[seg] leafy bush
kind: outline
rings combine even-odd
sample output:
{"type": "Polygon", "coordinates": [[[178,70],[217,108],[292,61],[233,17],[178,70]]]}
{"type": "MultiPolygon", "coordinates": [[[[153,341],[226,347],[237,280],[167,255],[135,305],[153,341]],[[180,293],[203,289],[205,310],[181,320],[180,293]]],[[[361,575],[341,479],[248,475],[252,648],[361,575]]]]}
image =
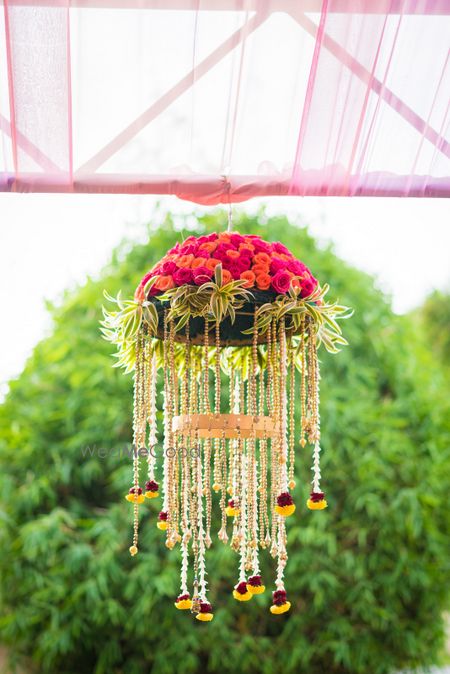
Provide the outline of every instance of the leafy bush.
{"type": "MultiPolygon", "coordinates": [[[[291,613],[277,617],[269,614],[270,592],[242,606],[230,598],[238,574],[235,555],[216,540],[208,555],[212,601],[217,611],[213,624],[199,623],[172,606],[178,590],[179,550],[167,551],[155,523],[157,505],[142,509],[140,554],[132,560],[129,555],[131,512],[123,497],[130,480],[130,462],[119,456],[92,456],[82,448],[120,449],[129,442],[133,382],[111,366],[110,346],[98,334],[103,288],[130,294],[145,271],[181,236],[169,217],[159,230],[149,232],[148,245],[122,246],[99,277],[66,296],[61,306],[53,308],[54,332],[39,344],[0,409],[0,577],[1,607],[0,642],[10,645],[14,654],[32,657],[40,672],[64,674],[215,672],[227,673],[382,674],[435,661],[442,639],[442,613],[447,601],[446,535],[448,531],[449,415],[438,367],[417,341],[409,319],[394,316],[385,298],[374,288],[373,279],[341,262],[330,249],[320,249],[304,230],[290,224],[284,217],[267,218],[262,212],[258,217],[239,216],[237,230],[282,241],[324,281],[330,281],[333,296],[356,309],[354,318],[343,326],[350,345],[337,357],[322,353],[323,482],[330,508],[320,513],[306,511],[310,460],[309,452],[298,450],[297,516],[288,521],[289,559],[286,582],[292,606],[291,613]]],[[[224,214],[203,215],[194,230],[199,233],[225,228],[224,214]]],[[[269,587],[274,574],[274,561],[267,557],[262,573],[269,587]]],[[[193,230],[191,217],[180,223],[193,230]]]]}

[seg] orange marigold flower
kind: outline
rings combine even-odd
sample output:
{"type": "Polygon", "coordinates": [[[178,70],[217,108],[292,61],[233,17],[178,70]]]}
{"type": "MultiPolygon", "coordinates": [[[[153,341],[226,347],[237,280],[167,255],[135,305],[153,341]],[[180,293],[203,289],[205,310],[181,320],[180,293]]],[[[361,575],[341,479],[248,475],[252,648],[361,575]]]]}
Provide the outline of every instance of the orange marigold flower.
{"type": "Polygon", "coordinates": [[[228,270],[222,269],[222,285],[224,285],[232,281],[232,276],[230,272],[228,270]]]}
{"type": "Polygon", "coordinates": [[[291,280],[291,286],[295,289],[301,289],[301,285],[300,282],[298,278],[294,276],[291,280]]]}
{"type": "Polygon", "coordinates": [[[191,254],[187,255],[183,255],[179,257],[176,261],[178,267],[186,267],[186,268],[190,267],[193,260],[194,260],[194,256],[191,254]]]}
{"type": "Polygon", "coordinates": [[[270,265],[271,259],[269,255],[265,253],[261,252],[255,255],[253,260],[257,265],[259,264],[266,265],[270,265]]]}
{"type": "Polygon", "coordinates": [[[256,285],[259,290],[267,290],[270,288],[271,282],[271,278],[269,274],[265,273],[260,273],[256,275],[256,285]]]}
{"type": "Polygon", "coordinates": [[[219,259],[215,258],[211,258],[206,260],[205,265],[208,268],[212,270],[214,270],[217,265],[221,263],[221,262],[219,259]]]}
{"type": "Polygon", "coordinates": [[[165,291],[175,287],[175,283],[173,279],[172,275],[167,275],[165,276],[159,276],[158,280],[156,281],[155,286],[158,290],[165,291]]]}
{"type": "Polygon", "coordinates": [[[249,288],[254,286],[255,280],[255,274],[251,271],[245,271],[240,274],[240,278],[246,281],[244,285],[245,288],[249,288]]]}
{"type": "Polygon", "coordinates": [[[194,269],[205,266],[206,260],[206,258],[202,257],[195,257],[191,264],[191,268],[194,269]]]}
{"type": "Polygon", "coordinates": [[[226,251],[226,255],[231,259],[237,259],[240,257],[240,253],[236,250],[230,249],[226,251]]]}
{"type": "Polygon", "coordinates": [[[269,272],[269,265],[267,264],[255,264],[257,265],[253,265],[252,270],[255,274],[255,275],[262,274],[268,274],[269,272]]]}

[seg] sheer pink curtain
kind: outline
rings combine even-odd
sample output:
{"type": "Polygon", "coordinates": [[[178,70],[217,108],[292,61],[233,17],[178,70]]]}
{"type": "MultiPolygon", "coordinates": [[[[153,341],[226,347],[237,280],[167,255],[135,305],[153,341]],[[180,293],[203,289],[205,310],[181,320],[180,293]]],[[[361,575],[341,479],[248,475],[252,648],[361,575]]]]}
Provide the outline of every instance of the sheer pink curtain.
{"type": "Polygon", "coordinates": [[[206,205],[268,195],[313,195],[450,196],[449,69],[450,2],[438,0],[4,0],[0,26],[0,191],[59,191],[173,194],[206,205]]]}

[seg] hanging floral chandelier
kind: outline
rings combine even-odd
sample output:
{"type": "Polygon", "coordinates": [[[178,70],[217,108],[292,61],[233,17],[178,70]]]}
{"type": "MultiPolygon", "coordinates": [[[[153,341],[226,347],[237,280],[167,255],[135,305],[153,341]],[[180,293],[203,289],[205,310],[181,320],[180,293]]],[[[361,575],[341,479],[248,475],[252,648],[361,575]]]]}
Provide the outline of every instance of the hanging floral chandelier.
{"type": "Polygon", "coordinates": [[[116,311],[104,311],[103,335],[117,346],[117,365],[134,372],[133,481],[126,498],[133,506],[133,541],[129,552],[134,556],[138,551],[139,508],[149,499],[163,498],[156,526],[165,533],[167,548],[181,547],[181,584],[175,607],[193,612],[199,621],[213,620],[213,610],[207,595],[206,551],[212,543],[211,524],[213,501],[217,499],[220,510],[219,541],[230,544],[239,557],[238,580],[233,592],[234,599],[245,602],[266,589],[260,572],[259,551],[265,548],[278,561],[271,610],[276,615],[290,610],[284,583],[287,552],[286,519],[296,511],[293,497],[297,433],[301,447],[312,444],[312,489],[306,506],[313,511],[328,507],[320,485],[319,344],[331,352],[346,344],[337,321],[350,315],[346,307],[325,301],[328,285],[320,286],[307,267],[280,242],[268,243],[257,236],[226,232],[197,237],[191,236],[176,246],[145,275],[130,301],[104,295],[118,306],[116,311]],[[160,369],[164,396],[163,414],[164,425],[162,485],[156,480],[157,410],[157,382],[160,369]],[[148,476],[144,487],[140,486],[140,457],[145,447],[148,476]],[[300,426],[297,432],[294,413],[297,406],[300,413],[300,426]]]}

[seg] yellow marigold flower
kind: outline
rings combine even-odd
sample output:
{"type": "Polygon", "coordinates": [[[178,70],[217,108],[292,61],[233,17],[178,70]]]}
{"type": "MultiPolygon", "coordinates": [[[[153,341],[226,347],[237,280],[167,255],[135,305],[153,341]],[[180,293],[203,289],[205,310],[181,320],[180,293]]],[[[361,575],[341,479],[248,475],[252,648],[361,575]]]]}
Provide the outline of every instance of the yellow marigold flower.
{"type": "Polygon", "coordinates": [[[253,595],[258,595],[264,593],[265,589],[266,589],[264,585],[254,586],[247,584],[247,590],[253,595]]]}
{"type": "Polygon", "coordinates": [[[282,506],[276,505],[275,507],[275,511],[280,515],[284,517],[288,517],[292,515],[295,512],[296,508],[295,504],[291,504],[293,505],[282,506]]]}
{"type": "Polygon", "coordinates": [[[310,499],[308,499],[307,504],[308,509],[313,510],[321,510],[326,508],[327,506],[327,501],[325,500],[315,502],[310,499]]]}
{"type": "Polygon", "coordinates": [[[270,612],[273,614],[277,615],[282,614],[289,611],[291,606],[291,602],[287,602],[281,605],[272,605],[270,608],[270,612]]]}
{"type": "Polygon", "coordinates": [[[157,522],[157,528],[163,531],[167,530],[167,526],[168,526],[166,521],[161,521],[161,520],[157,522]]]}
{"type": "Polygon", "coordinates": [[[212,621],[214,616],[212,613],[199,613],[196,615],[196,619],[200,621],[212,621]]]}
{"type": "Polygon", "coordinates": [[[190,599],[185,599],[174,603],[175,607],[180,610],[190,610],[192,607],[192,600],[190,599]]]}
{"type": "Polygon", "coordinates": [[[159,496],[159,492],[154,492],[148,491],[145,493],[145,497],[149,499],[151,499],[155,498],[159,496]]]}
{"type": "Polygon", "coordinates": [[[137,495],[128,493],[125,497],[127,501],[131,502],[132,503],[136,503],[140,504],[144,503],[145,499],[144,495],[142,494],[137,495]]]}

